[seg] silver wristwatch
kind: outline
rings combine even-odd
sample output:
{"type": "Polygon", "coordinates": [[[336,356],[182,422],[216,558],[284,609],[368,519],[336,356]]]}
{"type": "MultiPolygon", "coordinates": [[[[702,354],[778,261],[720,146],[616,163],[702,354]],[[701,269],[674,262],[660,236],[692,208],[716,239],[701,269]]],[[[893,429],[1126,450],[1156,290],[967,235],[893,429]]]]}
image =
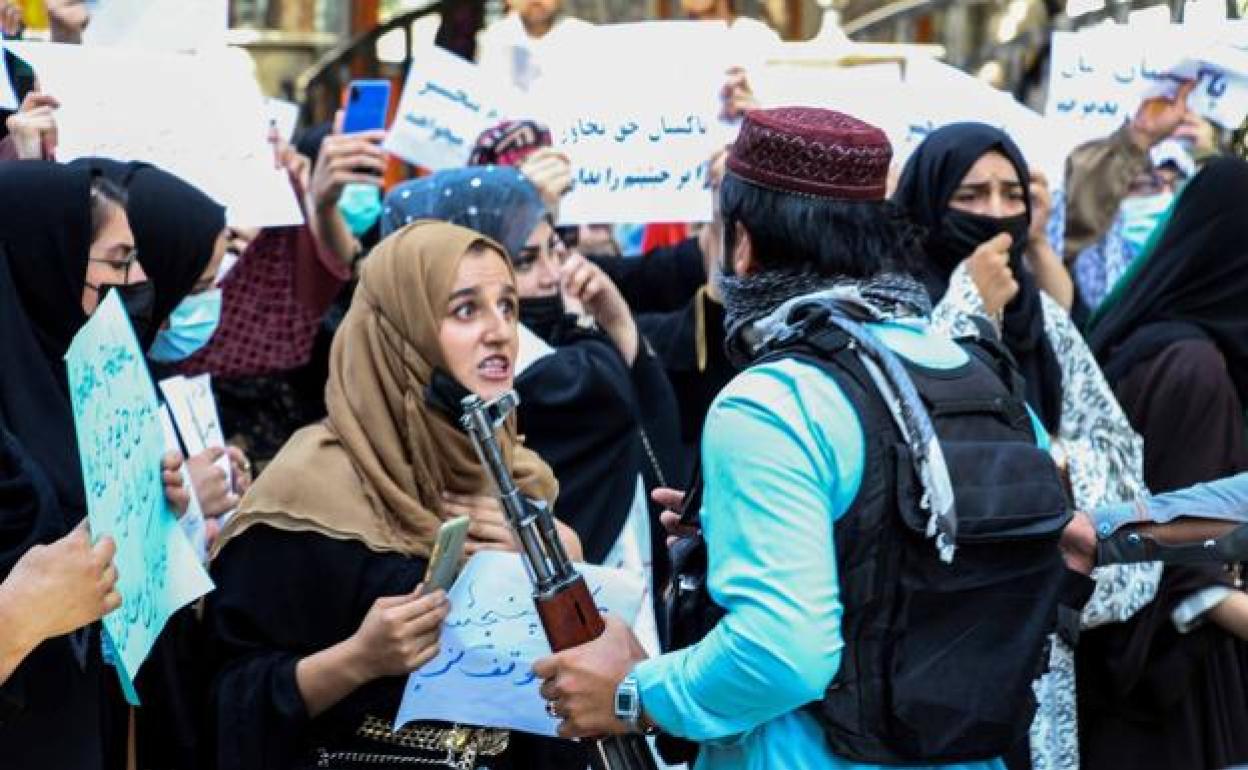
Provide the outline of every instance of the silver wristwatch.
{"type": "Polygon", "coordinates": [[[629,672],[617,687],[614,700],[614,706],[615,716],[629,726],[632,731],[637,733],[652,734],[657,731],[642,723],[641,716],[642,712],[639,685],[635,673],[629,672]]]}

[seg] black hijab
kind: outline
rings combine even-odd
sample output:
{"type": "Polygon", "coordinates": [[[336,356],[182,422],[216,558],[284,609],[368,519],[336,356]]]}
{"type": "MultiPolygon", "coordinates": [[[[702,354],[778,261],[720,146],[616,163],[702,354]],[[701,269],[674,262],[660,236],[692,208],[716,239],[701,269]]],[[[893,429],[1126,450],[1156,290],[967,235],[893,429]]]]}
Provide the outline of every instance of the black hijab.
{"type": "Polygon", "coordinates": [[[174,175],[148,164],[136,162],[124,163],[102,158],[85,158],[72,162],[71,166],[88,168],[124,188],[128,194],[127,212],[134,237],[139,261],[155,289],[153,323],[147,339],[139,340],[145,349],[151,344],[157,331],[179,303],[187,296],[211,260],[217,239],[226,225],[225,209],[197,188],[174,175]]]}
{"type": "Polygon", "coordinates": [[[89,172],[40,161],[0,163],[0,280],[0,415],[0,421],[49,479],[70,525],[86,514],[77,447],[62,358],[77,331],[88,319],[81,306],[91,235],[89,172]]]}
{"type": "Polygon", "coordinates": [[[1222,158],[1211,161],[1185,188],[1151,251],[1140,257],[1139,269],[1131,271],[1107,301],[1108,309],[1102,313],[1089,334],[1089,345],[1101,362],[1111,383],[1119,382],[1136,364],[1153,357],[1171,344],[1186,338],[1211,338],[1226,359],[1227,368],[1242,401],[1248,401],[1248,163],[1236,158],[1222,158]]]}
{"type": "MultiPolygon", "coordinates": [[[[926,271],[922,278],[934,303],[942,300],[955,267],[973,254],[973,248],[949,249],[952,238],[949,203],[965,176],[979,159],[993,150],[1004,156],[1014,167],[1024,190],[1030,189],[1029,169],[1018,146],[1002,131],[981,123],[956,123],[934,131],[922,142],[907,162],[892,200],[907,210],[913,220],[928,231],[925,241],[926,271]]],[[[1010,250],[1010,265],[1019,287],[1018,295],[1004,308],[1002,335],[1026,382],[1027,400],[1049,432],[1056,432],[1060,426],[1062,403],[1062,370],[1045,331],[1040,291],[1023,260],[1027,239],[1017,234],[1010,250]]],[[[1031,225],[1030,197],[1026,198],[1025,224],[1031,225]]],[[[1008,220],[1003,220],[999,232],[1006,232],[1008,220]]],[[[985,233],[987,241],[994,233],[985,233]]]]}

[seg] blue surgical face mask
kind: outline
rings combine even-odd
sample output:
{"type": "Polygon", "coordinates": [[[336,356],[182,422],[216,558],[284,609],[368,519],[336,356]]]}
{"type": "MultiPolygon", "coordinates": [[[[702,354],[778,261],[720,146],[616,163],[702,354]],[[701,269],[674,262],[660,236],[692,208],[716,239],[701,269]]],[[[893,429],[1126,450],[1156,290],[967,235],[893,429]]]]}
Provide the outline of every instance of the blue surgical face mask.
{"type": "Polygon", "coordinates": [[[1122,222],[1121,233],[1123,238],[1133,249],[1136,254],[1141,253],[1147,242],[1174,200],[1174,194],[1170,192],[1163,192],[1150,195],[1125,198],[1120,206],[1120,214],[1122,222]]]}
{"type": "Polygon", "coordinates": [[[378,186],[369,184],[353,183],[345,186],[337,205],[339,211],[353,234],[358,237],[368,232],[379,219],[383,210],[381,192],[378,186]]]}
{"type": "Polygon", "coordinates": [[[167,363],[185,360],[199,350],[210,340],[219,324],[222,308],[222,292],[218,287],[210,290],[188,296],[177,305],[170,317],[168,327],[160,330],[147,355],[156,362],[167,363]]]}

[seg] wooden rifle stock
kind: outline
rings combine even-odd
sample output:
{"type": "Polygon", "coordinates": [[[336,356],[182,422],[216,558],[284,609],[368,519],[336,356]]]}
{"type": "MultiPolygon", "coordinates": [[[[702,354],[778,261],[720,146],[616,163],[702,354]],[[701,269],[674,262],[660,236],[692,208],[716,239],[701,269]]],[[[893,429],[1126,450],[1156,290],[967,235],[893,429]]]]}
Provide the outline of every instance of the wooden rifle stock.
{"type": "MultiPolygon", "coordinates": [[[[487,402],[472,394],[462,399],[459,422],[471,439],[483,466],[494,482],[534,588],[534,601],[551,649],[559,652],[595,640],[605,631],[605,624],[582,575],[577,572],[559,540],[552,515],[544,505],[525,500],[516,486],[497,440],[496,431],[519,401],[513,391],[487,402]]],[[[636,734],[585,741],[593,770],[657,770],[654,758],[644,737],[636,734]]]]}
{"type": "Polygon", "coordinates": [[[549,597],[535,597],[535,603],[548,641],[553,651],[558,652],[592,641],[602,634],[605,624],[594,602],[583,577],[579,576],[549,597]]]}

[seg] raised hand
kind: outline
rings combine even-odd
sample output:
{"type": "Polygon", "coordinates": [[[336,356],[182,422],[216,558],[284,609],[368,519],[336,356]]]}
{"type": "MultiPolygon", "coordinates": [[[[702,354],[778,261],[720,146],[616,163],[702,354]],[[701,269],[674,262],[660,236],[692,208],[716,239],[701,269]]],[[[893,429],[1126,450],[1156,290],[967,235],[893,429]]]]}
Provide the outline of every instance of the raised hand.
{"type": "Polygon", "coordinates": [[[1016,296],[1019,290],[1019,285],[1010,266],[1009,250],[1013,243],[1012,237],[1007,233],[1002,233],[980,245],[967,261],[970,274],[979,292],[987,313],[994,317],[1001,313],[1006,305],[1016,296]]]}
{"type": "Polygon", "coordinates": [[[580,304],[597,322],[616,345],[625,361],[630,365],[635,361],[639,345],[639,336],[632,313],[618,288],[601,269],[578,252],[572,252],[562,264],[560,270],[561,287],[564,298],[580,304]]]}
{"type": "Polygon", "coordinates": [[[60,107],[60,102],[53,96],[36,92],[31,92],[26,95],[18,111],[7,117],[6,125],[13,140],[18,159],[31,160],[54,160],[58,141],[58,129],[54,111],[60,107]]]}
{"type": "Polygon", "coordinates": [[[1161,97],[1146,100],[1141,103],[1130,125],[1132,138],[1140,148],[1147,151],[1174,133],[1183,123],[1188,112],[1187,99],[1196,85],[1196,81],[1188,81],[1179,86],[1175,99],[1168,99],[1161,97]]]}

